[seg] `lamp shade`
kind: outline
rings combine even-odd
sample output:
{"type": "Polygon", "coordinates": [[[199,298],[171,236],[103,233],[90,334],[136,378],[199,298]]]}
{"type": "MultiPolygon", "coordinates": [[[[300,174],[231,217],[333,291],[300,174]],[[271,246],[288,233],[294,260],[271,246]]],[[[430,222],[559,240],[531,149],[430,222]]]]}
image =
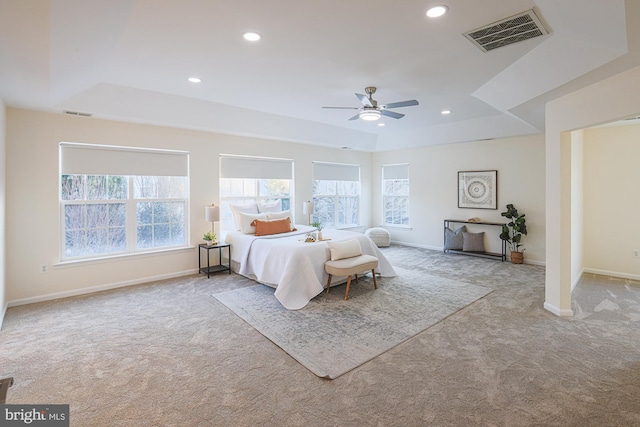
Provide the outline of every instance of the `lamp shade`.
{"type": "Polygon", "coordinates": [[[310,201],[306,201],[304,202],[303,203],[303,214],[308,215],[309,215],[313,214],[314,210],[314,202],[310,201]]]}
{"type": "Polygon", "coordinates": [[[220,211],[219,206],[210,205],[205,207],[205,217],[207,222],[212,222],[219,221],[220,219],[220,211]]]}

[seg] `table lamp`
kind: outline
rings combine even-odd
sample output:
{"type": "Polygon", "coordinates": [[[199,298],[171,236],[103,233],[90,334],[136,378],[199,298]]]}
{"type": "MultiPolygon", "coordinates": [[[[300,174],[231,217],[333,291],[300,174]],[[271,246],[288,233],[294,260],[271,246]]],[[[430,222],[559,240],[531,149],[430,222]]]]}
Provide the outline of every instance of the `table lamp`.
{"type": "Polygon", "coordinates": [[[211,206],[206,206],[205,209],[205,218],[207,222],[211,222],[212,223],[211,228],[211,232],[215,234],[214,230],[215,222],[220,220],[220,211],[219,206],[215,206],[214,204],[209,205],[211,206]]]}
{"type": "Polygon", "coordinates": [[[311,225],[311,216],[314,212],[314,202],[312,201],[306,201],[304,202],[303,203],[303,214],[305,214],[309,216],[309,225],[311,225]]]}

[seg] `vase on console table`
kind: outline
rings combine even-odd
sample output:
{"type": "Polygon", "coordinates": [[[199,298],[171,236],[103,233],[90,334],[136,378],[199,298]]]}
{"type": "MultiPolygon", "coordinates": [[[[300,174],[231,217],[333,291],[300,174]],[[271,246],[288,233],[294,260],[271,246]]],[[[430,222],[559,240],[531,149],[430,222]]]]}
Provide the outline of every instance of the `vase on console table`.
{"type": "Polygon", "coordinates": [[[322,235],[322,231],[320,230],[318,230],[317,235],[317,240],[320,241],[323,239],[322,235]]]}

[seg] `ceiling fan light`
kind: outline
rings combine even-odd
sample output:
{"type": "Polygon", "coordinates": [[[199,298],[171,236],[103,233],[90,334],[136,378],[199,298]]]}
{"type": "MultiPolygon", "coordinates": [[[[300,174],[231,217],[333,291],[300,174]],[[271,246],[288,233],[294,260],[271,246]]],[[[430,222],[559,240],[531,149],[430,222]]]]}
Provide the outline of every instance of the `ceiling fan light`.
{"type": "Polygon", "coordinates": [[[359,113],[359,118],[366,121],[375,121],[379,119],[381,115],[379,111],[377,110],[365,110],[359,113]]]}

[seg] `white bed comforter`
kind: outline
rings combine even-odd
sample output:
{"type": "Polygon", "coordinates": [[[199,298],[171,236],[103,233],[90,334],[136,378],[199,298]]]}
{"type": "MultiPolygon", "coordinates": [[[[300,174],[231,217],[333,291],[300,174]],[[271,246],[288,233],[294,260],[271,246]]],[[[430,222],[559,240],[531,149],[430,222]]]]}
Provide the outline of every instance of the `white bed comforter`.
{"type": "MultiPolygon", "coordinates": [[[[262,283],[276,288],[275,296],[286,309],[301,309],[314,297],[323,291],[329,277],[323,266],[330,258],[330,251],[326,241],[310,243],[304,242],[304,235],[314,228],[297,225],[298,231],[294,232],[258,237],[237,232],[227,233],[226,240],[232,247],[232,259],[240,265],[238,273],[262,283]]],[[[324,229],[323,238],[337,241],[358,238],[363,253],[377,257],[380,261],[376,272],[385,277],[392,277],[397,274],[389,262],[371,239],[364,234],[340,230],[330,230],[324,229]]]]}

